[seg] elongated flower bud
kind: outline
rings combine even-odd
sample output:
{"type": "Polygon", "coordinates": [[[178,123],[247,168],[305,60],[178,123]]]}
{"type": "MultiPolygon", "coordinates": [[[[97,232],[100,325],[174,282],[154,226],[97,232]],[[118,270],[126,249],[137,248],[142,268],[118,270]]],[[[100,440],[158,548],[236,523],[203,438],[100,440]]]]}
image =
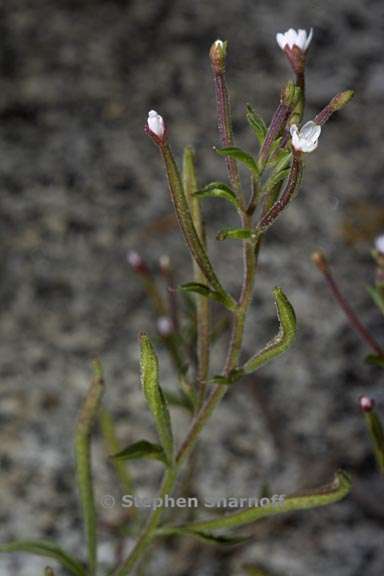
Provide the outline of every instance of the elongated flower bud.
{"type": "Polygon", "coordinates": [[[328,121],[331,115],[342,108],[350,101],[354,94],[354,91],[348,90],[340,93],[333,97],[331,101],[318,113],[314,119],[315,123],[321,126],[328,121]]]}
{"type": "Polygon", "coordinates": [[[146,133],[151,136],[155,143],[160,145],[164,143],[166,138],[166,129],[164,121],[162,116],[158,114],[155,110],[151,110],[148,114],[147,125],[146,123],[145,129],[146,133]]]}
{"type": "Polygon", "coordinates": [[[211,62],[212,67],[215,73],[223,73],[225,70],[225,63],[227,42],[223,42],[222,40],[216,40],[211,46],[209,54],[211,62]]]}

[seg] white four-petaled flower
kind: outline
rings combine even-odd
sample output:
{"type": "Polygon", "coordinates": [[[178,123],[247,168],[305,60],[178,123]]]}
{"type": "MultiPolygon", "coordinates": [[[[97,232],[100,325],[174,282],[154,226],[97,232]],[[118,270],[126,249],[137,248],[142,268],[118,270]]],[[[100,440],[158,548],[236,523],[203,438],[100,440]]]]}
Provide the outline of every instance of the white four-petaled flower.
{"type": "Polygon", "coordinates": [[[318,145],[318,139],[320,135],[321,131],[321,126],[312,121],[309,121],[299,130],[297,126],[293,124],[290,128],[290,131],[292,139],[292,145],[295,150],[307,153],[314,151],[318,145]]]}
{"type": "Polygon", "coordinates": [[[281,33],[276,34],[276,39],[279,46],[283,51],[287,45],[290,50],[296,45],[303,53],[307,50],[312,39],[313,33],[313,28],[310,29],[309,34],[305,29],[300,29],[297,31],[291,28],[287,32],[281,33]]]}
{"type": "Polygon", "coordinates": [[[384,234],[382,234],[375,239],[375,246],[376,250],[382,254],[384,254],[384,234]]]}
{"type": "Polygon", "coordinates": [[[155,110],[151,110],[148,114],[147,124],[150,131],[160,138],[164,137],[165,129],[164,121],[162,116],[158,114],[155,110]]]}

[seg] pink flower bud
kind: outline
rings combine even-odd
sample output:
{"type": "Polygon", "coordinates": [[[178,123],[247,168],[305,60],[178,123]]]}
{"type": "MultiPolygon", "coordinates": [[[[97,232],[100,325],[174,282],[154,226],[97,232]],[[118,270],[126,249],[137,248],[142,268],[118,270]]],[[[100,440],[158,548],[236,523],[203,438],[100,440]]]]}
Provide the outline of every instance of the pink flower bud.
{"type": "Polygon", "coordinates": [[[130,250],[127,254],[127,260],[129,264],[136,273],[140,273],[144,274],[148,272],[148,269],[145,263],[142,258],[136,251],[132,250],[130,250]]]}
{"type": "Polygon", "coordinates": [[[361,396],[359,400],[361,410],[364,412],[370,412],[373,410],[375,403],[373,399],[367,396],[361,396]]]}

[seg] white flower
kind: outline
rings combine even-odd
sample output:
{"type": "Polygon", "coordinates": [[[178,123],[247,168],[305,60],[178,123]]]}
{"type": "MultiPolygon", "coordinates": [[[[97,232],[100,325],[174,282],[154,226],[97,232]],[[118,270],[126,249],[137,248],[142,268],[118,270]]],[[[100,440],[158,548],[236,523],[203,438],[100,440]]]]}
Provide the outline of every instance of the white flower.
{"type": "Polygon", "coordinates": [[[296,151],[299,151],[307,153],[314,151],[318,145],[318,139],[320,135],[321,131],[321,126],[312,121],[308,121],[299,131],[297,126],[293,124],[290,128],[290,131],[292,139],[292,145],[296,151]]]}
{"type": "Polygon", "coordinates": [[[376,250],[382,254],[384,254],[384,234],[382,234],[375,239],[375,246],[376,250]]]}
{"type": "Polygon", "coordinates": [[[308,48],[313,36],[313,29],[312,27],[307,35],[306,30],[300,29],[297,31],[291,28],[287,32],[281,33],[276,34],[276,39],[278,44],[283,51],[287,45],[290,50],[296,45],[301,51],[305,52],[308,48]]]}
{"type": "Polygon", "coordinates": [[[157,137],[161,138],[164,136],[165,130],[164,121],[162,117],[155,110],[151,110],[148,114],[147,124],[150,131],[154,133],[157,137]]]}

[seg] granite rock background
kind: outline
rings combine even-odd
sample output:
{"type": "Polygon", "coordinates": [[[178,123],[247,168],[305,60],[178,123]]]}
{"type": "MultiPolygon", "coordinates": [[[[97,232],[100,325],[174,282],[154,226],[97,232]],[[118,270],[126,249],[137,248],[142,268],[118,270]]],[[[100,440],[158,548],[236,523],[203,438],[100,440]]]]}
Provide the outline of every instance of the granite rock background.
{"type": "MultiPolygon", "coordinates": [[[[384,94],[384,7],[381,1],[227,0],[130,0],[1,0],[0,5],[0,463],[0,540],[35,537],[54,539],[81,556],[83,550],[81,521],[73,476],[72,430],[89,381],[89,359],[101,353],[108,383],[106,402],[117,421],[119,435],[124,444],[151,434],[151,422],[139,388],[137,334],[141,329],[154,333],[153,322],[142,287],[125,262],[127,249],[137,249],[155,269],[159,255],[170,253],[180,282],[190,280],[190,260],[175,225],[158,152],[142,131],[148,109],[155,108],[167,118],[175,151],[180,158],[184,144],[192,144],[197,150],[201,183],[223,178],[223,163],[211,150],[217,140],[213,96],[207,52],[213,39],[226,38],[230,47],[228,69],[237,143],[252,151],[256,145],[244,118],[245,104],[250,101],[268,121],[278,100],[279,90],[291,73],[274,39],[276,32],[295,27],[316,28],[308,65],[308,119],[339,90],[355,88],[357,97],[325,127],[317,152],[309,157],[301,193],[265,241],[245,347],[251,353],[277,329],[271,294],[274,285],[282,286],[294,304],[299,322],[298,341],[288,354],[259,372],[256,379],[231,390],[208,428],[195,464],[193,484],[202,496],[256,496],[266,480],[274,492],[286,494],[330,480],[336,467],[350,470],[355,481],[352,495],[340,504],[259,524],[253,544],[224,551],[187,540],[178,547],[174,542],[158,547],[143,571],[147,575],[242,576],[246,564],[260,565],[276,576],[378,576],[382,575],[384,520],[383,487],[376,473],[367,434],[355,402],[363,391],[375,396],[379,406],[384,407],[381,371],[363,364],[367,348],[349,328],[310,261],[310,253],[319,246],[326,250],[349,299],[378,339],[382,322],[365,289],[374,273],[370,252],[373,238],[384,226],[381,184],[384,180],[382,106],[384,94]]],[[[229,208],[214,200],[206,205],[210,251],[227,286],[237,292],[240,264],[237,242],[216,243],[215,231],[236,221],[229,208]]],[[[105,461],[100,436],[95,437],[96,493],[102,518],[100,557],[106,566],[114,560],[113,536],[105,524],[119,519],[122,510],[101,510],[102,494],[119,494],[112,473],[105,461]]],[[[0,558],[0,576],[42,574],[45,559],[8,555],[0,558]]],[[[161,474],[158,465],[132,465],[132,475],[141,495],[153,495],[161,474]]],[[[165,351],[159,350],[164,384],[173,384],[172,375],[165,351]]],[[[175,413],[174,422],[178,438],[187,426],[183,414],[175,413]]]]}

